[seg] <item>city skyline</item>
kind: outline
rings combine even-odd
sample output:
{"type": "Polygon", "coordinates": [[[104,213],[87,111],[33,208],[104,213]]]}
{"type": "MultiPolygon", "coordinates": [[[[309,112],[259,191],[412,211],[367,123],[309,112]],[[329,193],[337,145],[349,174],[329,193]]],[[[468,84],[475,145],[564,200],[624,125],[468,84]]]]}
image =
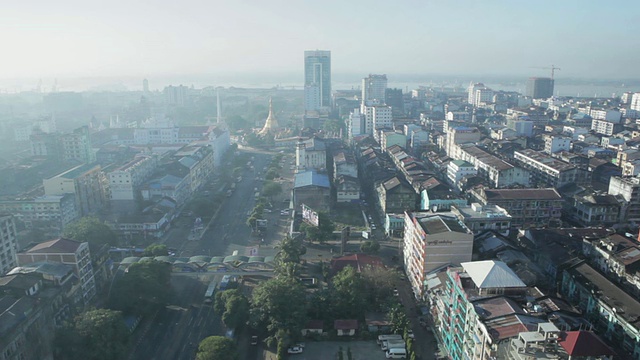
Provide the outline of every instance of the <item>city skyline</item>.
{"type": "Polygon", "coordinates": [[[45,2],[7,4],[0,15],[0,38],[5,46],[4,56],[0,61],[0,79],[14,78],[120,76],[150,77],[169,74],[284,73],[304,74],[299,65],[301,52],[311,49],[326,49],[332,52],[333,73],[464,74],[522,76],[546,76],[547,72],[538,68],[554,64],[562,68],[557,77],[579,77],[629,79],[640,78],[640,73],[634,62],[640,51],[634,35],[639,26],[632,19],[640,5],[626,1],[623,7],[606,7],[574,1],[560,3],[545,1],[530,5],[512,3],[464,1],[460,4],[407,1],[381,10],[375,2],[323,2],[322,6],[307,3],[240,1],[227,4],[212,4],[196,0],[186,3],[154,2],[153,12],[149,12],[149,3],[113,1],[108,8],[100,9],[84,3],[68,0],[52,4],[45,2]]]}

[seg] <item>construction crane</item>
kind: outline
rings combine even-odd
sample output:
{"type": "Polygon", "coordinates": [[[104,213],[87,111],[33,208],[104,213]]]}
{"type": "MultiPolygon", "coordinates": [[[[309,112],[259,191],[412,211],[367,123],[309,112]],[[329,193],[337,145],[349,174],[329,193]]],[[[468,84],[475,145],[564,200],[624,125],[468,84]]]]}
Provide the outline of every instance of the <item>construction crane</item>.
{"type": "Polygon", "coordinates": [[[531,68],[540,69],[551,70],[551,79],[553,80],[554,78],[555,70],[561,70],[561,68],[557,67],[554,66],[556,65],[552,65],[549,67],[533,67],[531,68]]]}

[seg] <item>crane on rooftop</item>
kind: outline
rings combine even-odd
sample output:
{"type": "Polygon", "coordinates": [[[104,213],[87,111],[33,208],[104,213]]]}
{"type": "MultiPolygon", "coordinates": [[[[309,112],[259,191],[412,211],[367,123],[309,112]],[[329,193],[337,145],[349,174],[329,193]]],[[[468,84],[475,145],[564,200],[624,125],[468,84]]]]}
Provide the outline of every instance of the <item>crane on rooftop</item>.
{"type": "Polygon", "coordinates": [[[554,78],[555,70],[561,70],[561,68],[557,67],[554,66],[556,65],[552,65],[549,67],[531,67],[533,68],[540,69],[551,70],[551,79],[553,80],[554,78]]]}

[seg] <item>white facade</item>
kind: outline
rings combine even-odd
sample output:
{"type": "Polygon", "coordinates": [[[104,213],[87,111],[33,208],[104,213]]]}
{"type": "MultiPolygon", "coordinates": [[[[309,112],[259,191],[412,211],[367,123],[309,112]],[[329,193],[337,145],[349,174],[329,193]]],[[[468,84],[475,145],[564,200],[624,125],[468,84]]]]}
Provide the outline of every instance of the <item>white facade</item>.
{"type": "Polygon", "coordinates": [[[460,189],[460,180],[466,176],[476,175],[477,171],[473,165],[465,161],[459,160],[449,161],[449,163],[447,166],[447,176],[451,184],[453,184],[456,188],[460,189]]]}
{"type": "Polygon", "coordinates": [[[365,116],[360,112],[360,109],[356,108],[349,115],[347,122],[348,135],[349,139],[362,134],[366,134],[365,116]]]}
{"type": "Polygon", "coordinates": [[[17,234],[14,219],[12,215],[0,215],[0,275],[3,275],[15,267],[17,263],[16,259],[17,247],[17,234]]]}
{"type": "Polygon", "coordinates": [[[477,143],[480,139],[482,135],[478,129],[474,127],[454,127],[447,130],[446,135],[446,146],[445,151],[447,155],[455,159],[459,159],[460,158],[453,155],[454,150],[453,148],[457,145],[469,143],[477,143]]]}
{"type": "Polygon", "coordinates": [[[315,138],[312,138],[307,140],[301,141],[296,145],[296,166],[298,170],[326,169],[326,150],[324,142],[315,138]]]}
{"type": "Polygon", "coordinates": [[[493,96],[493,91],[485,86],[484,84],[480,83],[473,84],[472,82],[467,90],[468,94],[468,103],[477,106],[479,102],[476,100],[484,99],[483,101],[490,102],[493,96]]]}
{"type": "Polygon", "coordinates": [[[615,124],[612,122],[607,121],[603,120],[599,120],[593,119],[592,122],[591,130],[595,131],[596,133],[603,134],[609,136],[613,135],[614,134],[615,124]]]}
{"type": "Polygon", "coordinates": [[[591,109],[589,114],[593,119],[604,120],[609,121],[615,123],[620,123],[621,119],[621,112],[616,110],[608,109],[591,109]]]}
{"type": "Polygon", "coordinates": [[[154,155],[150,156],[143,155],[137,157],[131,161],[109,173],[108,174],[111,200],[135,200],[135,192],[139,186],[151,176],[157,167],[157,156],[154,155]]]}
{"type": "Polygon", "coordinates": [[[552,154],[561,151],[569,151],[571,146],[571,140],[570,138],[554,136],[547,136],[545,139],[545,153],[552,154]]]}
{"type": "Polygon", "coordinates": [[[383,129],[387,128],[388,129],[393,127],[392,107],[388,106],[373,106],[373,122],[374,130],[383,129]]]}
{"type": "Polygon", "coordinates": [[[430,214],[431,213],[405,213],[403,248],[405,270],[416,297],[421,299],[425,294],[424,282],[427,274],[439,268],[449,265],[458,265],[464,262],[471,261],[473,249],[473,234],[465,225],[456,218],[430,214]]]}
{"type": "Polygon", "coordinates": [[[572,140],[577,140],[580,135],[586,134],[590,131],[586,128],[569,126],[563,126],[563,130],[562,133],[563,135],[571,137],[572,140]]]}
{"type": "Polygon", "coordinates": [[[630,106],[631,109],[636,111],[640,111],[640,93],[634,93],[632,96],[630,106]]]}
{"type": "Polygon", "coordinates": [[[305,85],[304,90],[304,103],[305,109],[310,110],[317,110],[321,109],[322,105],[321,104],[322,100],[321,95],[321,89],[319,83],[314,83],[316,84],[311,84],[305,85]]]}

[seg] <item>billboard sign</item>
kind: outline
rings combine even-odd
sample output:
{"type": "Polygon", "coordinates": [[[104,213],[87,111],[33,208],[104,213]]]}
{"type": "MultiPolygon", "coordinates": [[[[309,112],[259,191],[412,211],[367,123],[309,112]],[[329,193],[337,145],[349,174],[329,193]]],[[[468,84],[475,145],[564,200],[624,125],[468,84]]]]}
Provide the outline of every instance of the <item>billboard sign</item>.
{"type": "Polygon", "coordinates": [[[319,221],[317,212],[313,210],[309,207],[304,204],[302,204],[302,220],[314,226],[319,226],[319,221]]]}

